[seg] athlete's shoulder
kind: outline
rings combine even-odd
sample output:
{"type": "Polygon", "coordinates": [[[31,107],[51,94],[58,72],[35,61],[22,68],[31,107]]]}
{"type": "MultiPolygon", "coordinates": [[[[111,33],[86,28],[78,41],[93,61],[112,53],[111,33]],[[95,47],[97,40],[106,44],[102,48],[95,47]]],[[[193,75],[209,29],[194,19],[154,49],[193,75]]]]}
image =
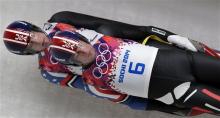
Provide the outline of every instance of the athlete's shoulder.
{"type": "Polygon", "coordinates": [[[81,28],[75,31],[81,35],[81,36],[86,37],[84,38],[88,40],[88,42],[90,42],[93,46],[94,43],[98,41],[98,40],[104,36],[104,35],[93,30],[85,29],[86,28],[81,28]]]}
{"type": "Polygon", "coordinates": [[[44,23],[44,25],[42,29],[49,35],[52,33],[55,33],[59,31],[64,31],[65,30],[72,31],[76,31],[76,28],[72,25],[71,25],[64,23],[52,23],[46,22],[48,23],[44,23]]]}

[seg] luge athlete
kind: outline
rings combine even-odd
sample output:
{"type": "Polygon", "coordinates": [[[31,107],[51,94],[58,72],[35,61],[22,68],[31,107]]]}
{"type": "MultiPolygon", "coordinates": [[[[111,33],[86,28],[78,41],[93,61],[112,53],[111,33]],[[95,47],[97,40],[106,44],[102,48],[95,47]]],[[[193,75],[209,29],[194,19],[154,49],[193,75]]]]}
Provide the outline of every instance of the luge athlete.
{"type": "MultiPolygon", "coordinates": [[[[50,43],[46,40],[49,36],[49,40],[57,31],[63,30],[67,30],[73,29],[72,27],[66,24],[60,23],[50,23],[46,25],[45,24],[44,31],[48,32],[46,34],[48,35],[41,35],[35,34],[35,36],[34,35],[34,33],[41,31],[37,28],[33,28],[33,27],[34,26],[30,25],[33,29],[30,29],[35,32],[33,32],[31,37],[36,37],[35,38],[31,38],[32,44],[36,45],[40,45],[40,48],[36,49],[33,45],[33,47],[30,46],[31,43],[27,43],[29,44],[28,48],[26,48],[26,46],[19,45],[12,43],[8,44],[9,40],[5,40],[7,48],[12,51],[11,47],[12,48],[18,47],[17,48],[18,51],[14,51],[12,52],[16,53],[20,52],[20,54],[32,54],[44,50],[45,52],[40,54],[40,64],[43,69],[42,70],[42,75],[49,80],[54,83],[60,83],[63,85],[71,86],[76,85],[80,88],[80,87],[83,88],[79,83],[78,81],[78,86],[76,80],[81,80],[79,79],[75,79],[79,77],[80,76],[71,76],[68,74],[64,74],[62,73],[66,72],[70,73],[69,69],[73,67],[71,66],[67,66],[62,64],[58,64],[55,60],[51,58],[49,53],[46,51],[44,46],[48,46],[49,44],[50,43]],[[53,72],[57,72],[61,74],[57,77],[54,76],[53,72]],[[40,42],[42,43],[34,43],[34,41],[40,42]],[[35,40],[33,39],[35,39],[40,39],[39,40],[35,40]],[[40,40],[41,39],[43,39],[45,40],[40,40]],[[12,47],[9,46],[11,45],[12,47]],[[27,50],[30,49],[32,50],[27,50]]],[[[125,31],[129,32],[131,29],[133,32],[131,25],[126,24],[117,22],[114,24],[115,21],[110,21],[105,19],[101,21],[99,21],[100,18],[93,17],[75,13],[71,12],[74,17],[75,15],[75,20],[72,18],[67,18],[63,17],[66,21],[70,20],[76,22],[73,22],[77,25],[82,27],[83,25],[86,27],[90,26],[89,28],[98,30],[100,32],[106,33],[106,34],[120,37],[120,36],[124,38],[126,36],[130,37],[135,40],[140,39],[135,37],[142,34],[146,34],[146,32],[137,31],[139,32],[133,34],[131,33],[126,34],[125,31]],[[98,20],[94,23],[95,22],[88,22],[93,20],[95,19],[98,20]],[[117,30],[116,26],[121,26],[117,28],[121,30],[117,30]],[[105,24],[113,24],[110,26],[105,24]],[[88,23],[86,23],[85,21],[86,18],[88,23]],[[118,33],[119,31],[125,33],[118,33]],[[83,19],[77,19],[78,17],[83,19]],[[122,24],[123,25],[118,25],[118,24],[122,24]],[[80,21],[84,21],[83,23],[80,21]],[[96,24],[100,24],[99,26],[96,24]],[[97,29],[95,28],[100,27],[97,29]]],[[[131,96],[127,97],[123,96],[125,97],[120,97],[122,103],[128,104],[130,106],[135,108],[139,105],[138,109],[146,109],[144,108],[150,109],[156,106],[156,107],[158,107],[153,109],[158,109],[159,107],[163,108],[162,111],[166,111],[168,106],[161,104],[158,102],[152,101],[147,99],[143,99],[139,97],[137,97],[131,96]],[[146,105],[148,102],[148,108],[146,105]],[[123,100],[122,98],[127,98],[123,100]]],[[[169,105],[169,108],[172,110],[168,112],[171,112],[176,113],[181,110],[184,111],[184,115],[193,115],[193,112],[195,111],[206,112],[201,109],[198,109],[196,106],[192,108],[194,109],[189,108],[179,107],[173,107],[173,105],[169,105]]],[[[85,90],[92,90],[92,93],[91,91],[89,92],[100,96],[102,93],[102,97],[106,97],[113,101],[115,100],[113,98],[109,98],[110,96],[107,94],[111,93],[112,96],[113,92],[116,97],[119,93],[112,91],[111,92],[105,91],[105,93],[109,93],[104,95],[102,90],[101,94],[96,92],[101,92],[96,88],[95,92],[91,87],[93,86],[87,86],[91,88],[85,90]]],[[[160,43],[156,43],[150,40],[149,40],[148,44],[160,47],[164,49],[173,49],[174,46],[166,45],[160,43]]],[[[56,20],[49,20],[52,22],[59,21],[60,19],[57,20],[56,18],[60,17],[62,20],[62,15],[67,13],[69,14],[70,12],[63,12],[56,14],[51,18],[56,20]]],[[[149,27],[149,28],[154,29],[155,32],[160,33],[162,31],[166,32],[165,31],[161,29],[153,27],[149,27]]],[[[88,36],[88,31],[84,30],[81,30],[81,35],[88,36]]],[[[213,53],[207,53],[213,55],[217,54],[212,51],[208,51],[213,53]]],[[[24,30],[25,33],[31,30],[29,29],[25,29],[27,30],[26,31],[24,30]]],[[[89,33],[91,37],[93,33],[89,33]]],[[[20,27],[21,30],[24,27],[20,27]]],[[[73,71],[77,71],[75,69],[75,67],[73,71]]],[[[160,36],[158,33],[158,37],[161,37],[160,36]]],[[[179,49],[174,48],[178,51],[179,49]]],[[[68,23],[72,25],[74,24],[68,23]]],[[[133,27],[133,29],[135,28],[137,27],[133,27]]],[[[14,42],[16,41],[12,41],[10,42],[14,42]]],[[[11,39],[15,39],[15,36],[14,38],[11,39]]],[[[151,34],[153,33],[152,31],[151,34]]],[[[205,48],[200,48],[203,49],[205,48]]]]}

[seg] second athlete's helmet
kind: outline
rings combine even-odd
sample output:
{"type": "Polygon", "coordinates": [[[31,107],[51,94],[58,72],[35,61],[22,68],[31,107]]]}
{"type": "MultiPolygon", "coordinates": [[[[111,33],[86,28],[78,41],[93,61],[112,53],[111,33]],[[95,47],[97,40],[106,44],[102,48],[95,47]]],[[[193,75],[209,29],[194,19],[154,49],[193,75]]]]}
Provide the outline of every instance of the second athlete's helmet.
{"type": "Polygon", "coordinates": [[[53,37],[51,41],[51,44],[49,48],[49,52],[50,52],[54,59],[63,64],[72,65],[79,65],[77,61],[73,58],[76,54],[77,56],[77,47],[78,49],[80,45],[79,40],[84,40],[88,43],[85,39],[85,38],[81,36],[81,35],[76,32],[68,31],[59,31],[61,32],[57,32],[53,37]]]}

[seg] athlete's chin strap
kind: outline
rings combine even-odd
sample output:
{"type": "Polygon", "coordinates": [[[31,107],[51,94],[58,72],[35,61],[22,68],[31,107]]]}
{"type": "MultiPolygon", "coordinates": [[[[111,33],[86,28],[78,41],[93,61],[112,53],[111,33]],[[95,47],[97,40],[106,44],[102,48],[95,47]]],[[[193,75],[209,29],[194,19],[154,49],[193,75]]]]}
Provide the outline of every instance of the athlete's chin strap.
{"type": "Polygon", "coordinates": [[[152,39],[166,44],[170,44],[170,43],[163,40],[157,36],[155,35],[151,35],[147,37],[143,40],[142,44],[146,45],[149,40],[152,39]]]}

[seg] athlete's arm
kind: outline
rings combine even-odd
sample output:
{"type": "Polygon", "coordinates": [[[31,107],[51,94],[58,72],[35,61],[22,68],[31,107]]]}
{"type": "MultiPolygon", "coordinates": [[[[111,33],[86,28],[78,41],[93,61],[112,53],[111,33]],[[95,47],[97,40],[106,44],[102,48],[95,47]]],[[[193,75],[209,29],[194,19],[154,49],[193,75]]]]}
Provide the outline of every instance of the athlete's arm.
{"type": "Polygon", "coordinates": [[[141,31],[139,26],[132,25],[115,21],[101,18],[96,17],[82,14],[73,12],[65,11],[61,12],[59,12],[53,15],[53,16],[47,21],[51,23],[54,22],[59,22],[66,23],[72,25],[73,25],[78,28],[84,28],[94,30],[100,33],[107,35],[123,38],[130,39],[142,42],[142,40],[147,36],[141,31]]]}
{"type": "Polygon", "coordinates": [[[84,83],[82,78],[78,75],[76,75],[65,73],[50,72],[42,69],[41,72],[41,74],[43,78],[51,83],[62,86],[66,87],[70,87],[79,89],[84,91],[91,95],[96,97],[98,98],[107,99],[113,102],[114,102],[126,105],[130,108],[134,109],[135,110],[155,110],[168,113],[179,115],[190,115],[187,113],[189,113],[191,109],[185,109],[179,108],[161,103],[161,102],[153,100],[150,100],[143,98],[133,96],[129,96],[124,94],[121,94],[117,92],[110,90],[106,90],[92,86],[89,85],[84,83]],[[177,112],[181,113],[182,114],[178,114],[177,112]]]}
{"type": "Polygon", "coordinates": [[[174,33],[167,30],[152,26],[140,26],[128,24],[116,21],[105,19],[83,14],[67,11],[64,11],[56,13],[49,19],[48,23],[49,22],[59,22],[66,23],[72,25],[73,25],[78,28],[85,28],[97,31],[98,32],[103,34],[121,38],[134,40],[140,43],[142,43],[145,38],[151,35],[155,35],[165,41],[175,45],[178,47],[187,49],[193,51],[198,51],[201,47],[199,42],[191,40],[186,37],[180,36],[174,33]],[[199,47],[196,46],[200,45],[199,46],[199,47]]]}
{"type": "Polygon", "coordinates": [[[172,35],[176,35],[174,33],[152,26],[140,26],[128,24],[120,22],[102,18],[92,16],[78,13],[67,11],[64,11],[56,13],[47,21],[51,23],[56,22],[66,23],[74,26],[80,28],[84,28],[94,30],[99,32],[100,33],[107,35],[123,38],[128,39],[132,39],[138,42],[142,42],[144,38],[151,35],[155,35],[162,39],[164,39],[166,40],[168,36],[172,35]]]}
{"type": "MultiPolygon", "coordinates": [[[[41,74],[43,78],[51,83],[66,87],[70,87],[79,89],[84,91],[93,96],[100,98],[107,99],[113,102],[124,104],[133,109],[140,110],[148,110],[147,107],[148,109],[147,105],[149,104],[147,99],[131,96],[125,95],[127,94],[122,94],[115,91],[104,89],[103,89],[89,85],[83,82],[83,80],[81,76],[72,74],[64,73],[51,72],[41,69],[41,74]]],[[[149,109],[152,110],[158,110],[156,109],[149,109]]]]}

